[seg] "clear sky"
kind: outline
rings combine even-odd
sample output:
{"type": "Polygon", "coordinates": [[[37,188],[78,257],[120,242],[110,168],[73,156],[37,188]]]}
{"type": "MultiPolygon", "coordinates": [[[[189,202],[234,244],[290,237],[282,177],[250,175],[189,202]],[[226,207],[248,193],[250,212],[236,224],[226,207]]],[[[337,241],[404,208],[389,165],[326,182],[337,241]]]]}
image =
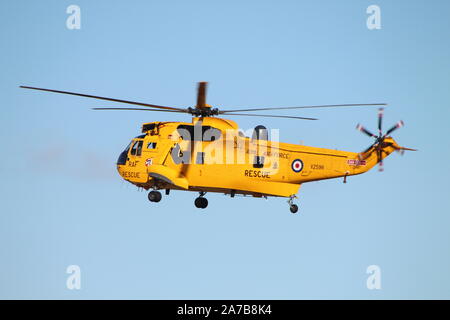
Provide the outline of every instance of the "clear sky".
{"type": "MultiPolygon", "coordinates": [[[[339,298],[373,299],[450,298],[450,223],[449,175],[450,28],[450,1],[263,1],[0,1],[1,68],[0,83],[2,102],[0,113],[1,164],[0,265],[0,298],[66,299],[95,298],[180,299],[249,298],[262,299],[339,298]],[[401,119],[406,126],[393,135],[401,145],[420,149],[402,156],[395,154],[386,159],[384,173],[373,171],[350,179],[345,186],[340,179],[304,184],[299,192],[299,214],[292,215],[284,198],[257,199],[208,194],[209,206],[205,211],[193,207],[195,193],[174,192],[157,204],[149,203],[145,193],[122,181],[115,169],[116,158],[133,136],[139,135],[141,123],[158,120],[191,121],[185,114],[96,112],[89,108],[119,105],[95,100],[19,89],[20,84],[95,94],[181,107],[194,106],[196,81],[209,81],[208,103],[222,108],[347,103],[389,102],[385,113],[386,127],[401,119]],[[81,30],[68,30],[66,8],[73,3],[81,8],[81,30]],[[366,8],[374,3],[381,8],[381,30],[368,30],[366,8]],[[366,268],[371,265],[380,266],[382,290],[368,290],[366,268]],[[81,267],[81,290],[68,290],[66,284],[68,265],[81,267]]],[[[281,113],[318,117],[320,122],[255,118],[234,118],[244,130],[260,124],[281,130],[280,141],[360,152],[373,141],[354,130],[359,121],[374,130],[376,123],[376,107],[331,110],[310,110],[281,113]]]]}

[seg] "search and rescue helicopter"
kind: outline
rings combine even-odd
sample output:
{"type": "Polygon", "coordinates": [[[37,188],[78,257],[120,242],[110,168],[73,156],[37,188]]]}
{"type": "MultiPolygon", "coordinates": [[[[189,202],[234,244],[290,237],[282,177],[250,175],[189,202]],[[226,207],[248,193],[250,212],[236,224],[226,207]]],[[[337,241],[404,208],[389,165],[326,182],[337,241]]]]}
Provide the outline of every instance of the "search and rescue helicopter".
{"type": "Polygon", "coordinates": [[[136,136],[120,155],[117,161],[117,170],[126,181],[150,191],[147,198],[152,202],[159,202],[162,198],[161,190],[165,190],[165,194],[169,195],[170,190],[186,190],[200,193],[194,203],[197,208],[207,208],[208,200],[204,197],[207,192],[223,193],[232,197],[238,194],[256,197],[287,197],[291,213],[296,213],[299,207],[293,202],[302,183],[335,178],[343,178],[345,183],[348,176],[357,175],[366,172],[378,164],[381,172],[383,167],[383,159],[394,151],[415,150],[399,146],[389,134],[404,125],[401,120],[383,134],[382,130],[383,110],[384,103],[360,104],[346,104],[288,107],[254,108],[223,110],[211,106],[206,103],[207,82],[199,82],[196,106],[186,108],[178,108],[84,94],[57,90],[23,86],[21,88],[31,89],[98,99],[140,106],[140,108],[92,108],[96,110],[129,110],[183,113],[192,115],[192,122],[149,122],[142,125],[142,135],[136,136]],[[360,106],[380,106],[378,114],[378,135],[358,124],[357,129],[375,140],[373,144],[363,151],[358,153],[284,143],[269,140],[267,128],[260,126],[255,127],[250,138],[246,136],[234,121],[216,117],[221,115],[232,116],[249,116],[282,118],[302,120],[318,120],[314,118],[268,114],[255,114],[246,112],[316,108],[353,107],[360,106]]]}

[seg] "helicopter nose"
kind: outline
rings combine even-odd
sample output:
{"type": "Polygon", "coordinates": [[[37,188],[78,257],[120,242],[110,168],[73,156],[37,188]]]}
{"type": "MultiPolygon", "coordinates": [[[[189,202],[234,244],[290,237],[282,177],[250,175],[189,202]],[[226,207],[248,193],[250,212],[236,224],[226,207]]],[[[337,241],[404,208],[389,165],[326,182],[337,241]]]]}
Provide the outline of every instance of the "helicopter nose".
{"type": "Polygon", "coordinates": [[[117,165],[125,165],[127,160],[127,152],[128,154],[127,150],[120,153],[120,154],[117,161],[117,165]]]}

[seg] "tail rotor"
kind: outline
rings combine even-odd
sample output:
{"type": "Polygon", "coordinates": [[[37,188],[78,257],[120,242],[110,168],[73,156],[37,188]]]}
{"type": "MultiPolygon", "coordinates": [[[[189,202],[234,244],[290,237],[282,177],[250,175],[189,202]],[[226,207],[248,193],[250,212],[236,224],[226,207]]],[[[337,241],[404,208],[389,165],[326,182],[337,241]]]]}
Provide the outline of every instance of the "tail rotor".
{"type": "MultiPolygon", "coordinates": [[[[402,121],[397,122],[394,126],[389,129],[383,135],[382,127],[384,111],[384,108],[380,108],[378,112],[378,135],[373,134],[372,132],[368,130],[360,124],[357,125],[356,129],[361,132],[372,138],[375,138],[375,142],[360,154],[360,158],[367,158],[372,152],[376,152],[377,158],[377,162],[379,166],[379,171],[383,171],[383,148],[389,145],[389,142],[385,142],[386,137],[396,130],[404,126],[404,122],[402,121]]],[[[416,151],[415,149],[406,148],[397,146],[397,151],[403,154],[405,150],[416,151]]]]}

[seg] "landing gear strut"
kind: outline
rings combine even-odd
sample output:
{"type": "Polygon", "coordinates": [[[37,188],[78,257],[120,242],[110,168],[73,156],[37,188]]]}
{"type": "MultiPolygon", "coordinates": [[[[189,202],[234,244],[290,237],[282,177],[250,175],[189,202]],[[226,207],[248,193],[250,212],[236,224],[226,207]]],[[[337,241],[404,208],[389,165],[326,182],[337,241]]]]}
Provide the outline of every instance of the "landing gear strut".
{"type": "Polygon", "coordinates": [[[288,202],[290,209],[291,213],[293,213],[294,214],[298,212],[298,207],[297,205],[293,203],[293,199],[297,197],[295,195],[291,195],[289,198],[288,202]]]}
{"type": "Polygon", "coordinates": [[[195,199],[194,203],[197,208],[205,209],[208,205],[208,201],[205,197],[204,199],[205,192],[200,192],[200,196],[195,199]]]}
{"type": "Polygon", "coordinates": [[[162,197],[161,193],[158,191],[152,190],[154,191],[149,192],[148,197],[149,201],[153,202],[157,202],[161,201],[162,197]]]}

